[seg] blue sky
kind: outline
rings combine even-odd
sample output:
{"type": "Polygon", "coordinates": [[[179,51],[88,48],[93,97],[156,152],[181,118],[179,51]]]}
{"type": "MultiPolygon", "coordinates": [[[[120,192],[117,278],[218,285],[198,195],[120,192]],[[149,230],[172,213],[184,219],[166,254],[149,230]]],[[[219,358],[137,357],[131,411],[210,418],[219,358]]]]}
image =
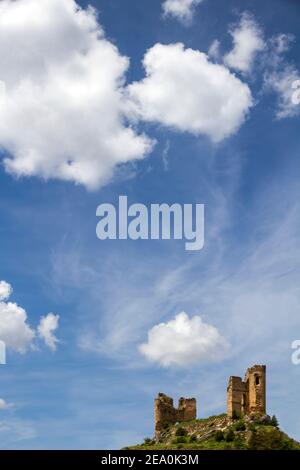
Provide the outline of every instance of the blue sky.
{"type": "MultiPolygon", "coordinates": [[[[109,0],[82,2],[62,1],[66,14],[62,16],[58,0],[46,0],[42,12],[35,0],[0,3],[0,27],[10,39],[11,55],[0,32],[0,80],[5,84],[7,100],[0,110],[1,167],[0,172],[0,279],[10,284],[14,291],[0,303],[0,333],[6,330],[4,312],[9,301],[28,312],[25,324],[36,336],[25,340],[23,322],[13,338],[21,337],[24,351],[8,340],[7,365],[0,365],[0,423],[0,447],[7,449],[68,449],[117,448],[137,442],[153,434],[153,399],[160,390],[174,397],[196,396],[199,417],[224,412],[228,375],[243,375],[247,367],[257,363],[267,364],[268,412],[277,416],[283,429],[300,441],[299,421],[296,415],[300,368],[291,363],[291,343],[300,336],[299,307],[299,223],[299,149],[300,106],[292,103],[292,82],[300,77],[299,20],[300,7],[295,0],[243,1],[204,0],[192,10],[191,18],[162,13],[163,1],[109,0]],[[103,202],[117,203],[119,195],[127,195],[130,203],[205,203],[205,245],[203,251],[185,252],[183,241],[101,241],[96,238],[96,207],[103,202]],[[190,318],[199,315],[205,324],[215,327],[229,347],[216,357],[214,350],[222,349],[218,342],[195,363],[188,355],[185,366],[166,367],[140,353],[139,346],[147,341],[148,330],[161,323],[169,324],[183,310],[190,318]],[[53,345],[46,334],[39,333],[40,319],[52,312],[59,317],[59,327],[49,331],[60,341],[53,345]],[[101,46],[93,33],[98,23],[103,29],[101,46]],[[204,73],[218,84],[205,89],[204,73]],[[163,99],[151,101],[153,94],[161,85],[163,99]],[[147,76],[141,61],[149,49],[147,76]],[[230,103],[230,111],[223,116],[219,106],[230,103]],[[99,12],[98,16],[86,9],[89,3],[99,12]],[[77,63],[78,54],[83,54],[88,60],[77,63]],[[210,49],[214,41],[218,39],[220,48],[210,49]],[[49,25],[42,13],[51,12],[49,25]],[[101,81],[105,94],[96,88],[101,81]]],[[[172,356],[172,346],[165,339],[164,347],[172,356]]]]}

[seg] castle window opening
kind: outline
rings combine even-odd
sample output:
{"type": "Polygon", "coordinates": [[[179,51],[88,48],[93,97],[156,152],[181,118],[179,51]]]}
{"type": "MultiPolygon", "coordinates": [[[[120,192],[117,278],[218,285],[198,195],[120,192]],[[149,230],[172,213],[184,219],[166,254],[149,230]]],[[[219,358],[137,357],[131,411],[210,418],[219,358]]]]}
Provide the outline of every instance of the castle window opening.
{"type": "Polygon", "coordinates": [[[256,376],[255,379],[255,384],[258,385],[259,385],[260,381],[259,376],[256,376]]]}

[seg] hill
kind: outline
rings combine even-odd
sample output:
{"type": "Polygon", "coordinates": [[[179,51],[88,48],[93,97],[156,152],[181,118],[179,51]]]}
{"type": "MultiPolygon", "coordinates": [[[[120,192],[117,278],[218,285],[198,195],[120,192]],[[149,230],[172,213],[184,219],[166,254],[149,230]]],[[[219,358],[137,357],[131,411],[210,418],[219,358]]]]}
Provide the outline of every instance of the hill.
{"type": "Polygon", "coordinates": [[[270,418],[268,415],[252,417],[246,416],[241,419],[229,419],[226,414],[218,415],[203,419],[196,419],[192,421],[183,423],[177,423],[173,425],[167,425],[161,434],[159,441],[155,441],[154,439],[146,438],[143,444],[125,448],[128,449],[138,449],[157,450],[176,449],[211,450],[239,449],[242,450],[300,450],[300,444],[291,438],[279,429],[276,417],[270,418]]]}

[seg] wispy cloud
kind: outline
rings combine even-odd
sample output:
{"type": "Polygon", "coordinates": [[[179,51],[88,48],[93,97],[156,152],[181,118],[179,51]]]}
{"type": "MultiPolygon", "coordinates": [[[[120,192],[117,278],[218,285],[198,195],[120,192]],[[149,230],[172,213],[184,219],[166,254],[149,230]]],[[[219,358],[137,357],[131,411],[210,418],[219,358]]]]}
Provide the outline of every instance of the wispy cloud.
{"type": "Polygon", "coordinates": [[[65,283],[85,294],[81,296],[80,309],[89,312],[82,321],[78,318],[80,326],[79,343],[83,349],[113,358],[125,364],[141,364],[137,351],[137,345],[143,341],[148,330],[157,323],[165,322],[181,310],[188,311],[192,316],[200,312],[204,322],[214,325],[232,343],[231,358],[243,352],[258,360],[274,361],[274,356],[279,357],[283,349],[289,348],[289,342],[298,319],[299,290],[298,283],[300,254],[297,239],[299,227],[297,185],[289,181],[289,192],[283,196],[278,189],[277,181],[257,195],[257,203],[248,214],[244,214],[243,224],[247,227],[248,236],[240,241],[237,220],[240,216],[235,203],[239,188],[241,161],[233,162],[230,174],[231,188],[224,196],[221,190],[213,192],[208,200],[210,208],[207,240],[203,251],[197,257],[173,256],[167,260],[153,249],[150,261],[140,253],[132,256],[118,250],[102,256],[101,269],[93,262],[86,264],[87,258],[77,245],[75,252],[64,245],[53,257],[54,282],[65,283]],[[235,236],[229,228],[233,225],[238,228],[235,236]],[[285,321],[287,311],[289,320],[285,321]]]}

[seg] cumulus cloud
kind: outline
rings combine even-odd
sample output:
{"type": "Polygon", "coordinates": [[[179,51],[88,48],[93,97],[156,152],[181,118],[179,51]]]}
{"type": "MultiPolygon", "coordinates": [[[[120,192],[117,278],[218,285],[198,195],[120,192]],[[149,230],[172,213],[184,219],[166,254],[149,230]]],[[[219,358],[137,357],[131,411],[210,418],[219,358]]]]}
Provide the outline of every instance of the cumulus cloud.
{"type": "MultiPolygon", "coordinates": [[[[25,309],[14,303],[6,301],[12,293],[12,289],[11,285],[4,281],[0,281],[0,289],[1,295],[0,300],[0,340],[5,343],[5,346],[18,353],[24,354],[33,344],[36,334],[35,330],[29,325],[27,313],[25,309]]],[[[56,344],[57,340],[53,335],[53,331],[57,330],[59,317],[49,313],[46,317],[42,317],[38,329],[40,335],[51,349],[56,349],[56,344]]]]}
{"type": "Polygon", "coordinates": [[[38,327],[38,332],[40,337],[44,340],[46,345],[53,351],[55,351],[57,347],[57,344],[58,340],[53,333],[57,330],[59,321],[59,315],[54,315],[53,313],[49,313],[49,314],[41,318],[40,323],[38,327]]]}
{"type": "Polygon", "coordinates": [[[10,284],[5,281],[0,281],[0,301],[5,300],[10,297],[10,296],[12,292],[12,288],[10,284]]]}
{"type": "Polygon", "coordinates": [[[285,54],[289,50],[295,39],[294,34],[284,33],[280,33],[265,39],[263,30],[258,24],[253,16],[246,12],[241,17],[239,24],[232,28],[230,32],[233,38],[233,49],[222,58],[220,51],[220,42],[217,38],[212,42],[208,50],[208,56],[213,60],[217,62],[223,60],[223,64],[228,67],[244,73],[245,74],[251,72],[254,62],[257,61],[257,69],[263,82],[262,92],[271,91],[277,95],[276,117],[279,119],[299,115],[300,111],[300,107],[295,104],[296,98],[299,92],[296,90],[300,74],[294,65],[287,60],[285,54]]]}
{"type": "Polygon", "coordinates": [[[161,323],[153,327],[148,333],[148,341],[139,347],[140,351],[145,357],[151,361],[156,362],[165,367],[179,366],[179,367],[219,360],[223,358],[228,353],[229,345],[227,341],[223,338],[215,327],[204,322],[200,316],[189,317],[185,312],[181,312],[173,319],[166,323],[161,323]]]}
{"type": "Polygon", "coordinates": [[[26,311],[15,303],[9,302],[0,302],[0,338],[6,345],[6,347],[10,348],[16,352],[21,353],[25,353],[28,348],[31,344],[35,334],[33,330],[27,322],[27,315],[26,311]]]}
{"type": "Polygon", "coordinates": [[[263,50],[265,46],[261,29],[252,16],[244,12],[238,26],[234,28],[230,31],[233,39],[233,48],[224,58],[224,63],[234,69],[244,72],[249,72],[251,69],[257,53],[263,50]]]}
{"type": "Polygon", "coordinates": [[[200,4],[204,0],[165,0],[162,6],[165,15],[170,15],[184,22],[188,22],[192,19],[196,6],[200,4]]]}
{"type": "Polygon", "coordinates": [[[45,179],[56,178],[81,184],[89,188],[95,188],[111,179],[115,166],[132,160],[142,158],[151,150],[152,142],[125,123],[123,87],[130,60],[120,54],[115,45],[107,39],[92,7],[83,10],[72,0],[5,0],[0,3],[0,79],[3,92],[0,107],[0,145],[8,152],[4,164],[7,171],[18,176],[38,176],[45,179]]]}
{"type": "Polygon", "coordinates": [[[132,110],[140,119],[156,122],[181,131],[185,131],[198,135],[202,134],[210,137],[213,141],[218,142],[237,131],[244,121],[248,111],[252,104],[252,97],[249,87],[235,76],[224,66],[210,62],[207,55],[197,50],[185,49],[182,43],[163,45],[158,43],[148,50],[143,60],[146,76],[142,81],[135,82],[128,87],[128,92],[132,105],[132,110]]]}

